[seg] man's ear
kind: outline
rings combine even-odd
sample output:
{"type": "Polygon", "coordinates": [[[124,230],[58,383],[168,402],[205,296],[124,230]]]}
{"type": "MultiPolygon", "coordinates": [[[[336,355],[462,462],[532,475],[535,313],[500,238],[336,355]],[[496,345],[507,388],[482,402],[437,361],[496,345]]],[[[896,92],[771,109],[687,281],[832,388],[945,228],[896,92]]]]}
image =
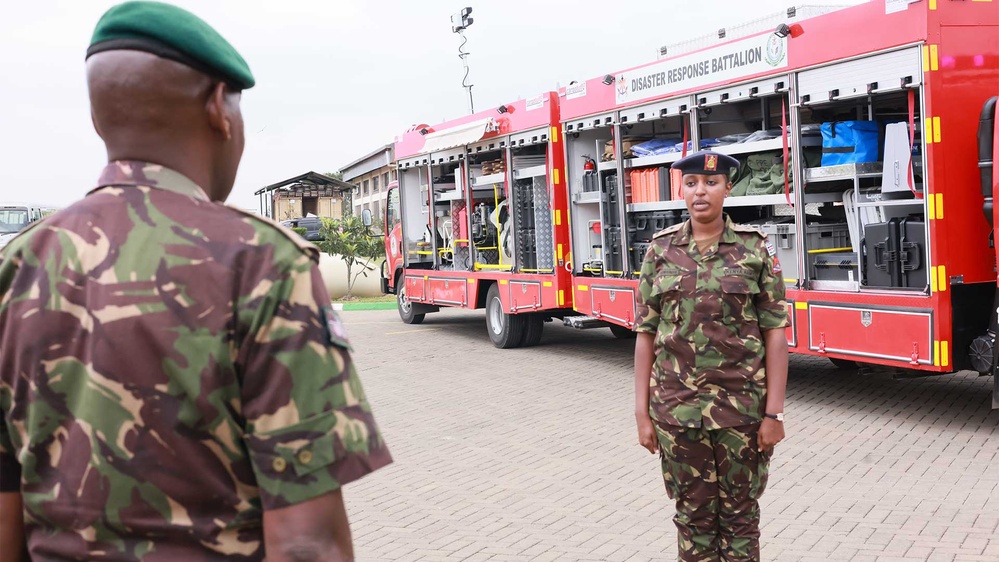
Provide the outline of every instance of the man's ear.
{"type": "Polygon", "coordinates": [[[227,88],[223,82],[218,82],[210,92],[206,105],[210,128],[218,132],[226,141],[230,140],[232,136],[230,116],[226,106],[226,98],[227,88]]]}

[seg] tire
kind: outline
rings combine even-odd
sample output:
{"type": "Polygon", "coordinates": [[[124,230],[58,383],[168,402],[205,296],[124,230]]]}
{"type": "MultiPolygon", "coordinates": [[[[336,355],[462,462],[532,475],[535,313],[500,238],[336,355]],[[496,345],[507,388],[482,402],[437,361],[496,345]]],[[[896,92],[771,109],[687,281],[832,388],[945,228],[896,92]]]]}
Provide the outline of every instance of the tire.
{"type": "Polygon", "coordinates": [[[858,368],[858,364],[855,361],[838,358],[829,357],[828,359],[838,368],[844,370],[854,370],[858,368]]]}
{"type": "Polygon", "coordinates": [[[622,326],[616,325],[611,325],[610,328],[611,333],[618,339],[634,339],[637,334],[633,331],[629,329],[622,326]]]}
{"type": "Polygon", "coordinates": [[[525,325],[522,337],[521,346],[529,347],[537,345],[540,342],[543,332],[545,321],[544,317],[540,314],[534,313],[525,316],[525,325]]]}
{"type": "Polygon", "coordinates": [[[525,315],[508,314],[504,311],[497,284],[492,284],[488,290],[486,300],[486,319],[487,331],[491,340],[495,347],[503,349],[515,348],[521,345],[525,324],[525,315]]]}
{"type": "Polygon", "coordinates": [[[400,318],[404,323],[413,325],[420,324],[425,320],[425,313],[416,314],[412,303],[411,303],[406,296],[404,281],[400,286],[401,277],[396,283],[397,306],[400,318]]]}

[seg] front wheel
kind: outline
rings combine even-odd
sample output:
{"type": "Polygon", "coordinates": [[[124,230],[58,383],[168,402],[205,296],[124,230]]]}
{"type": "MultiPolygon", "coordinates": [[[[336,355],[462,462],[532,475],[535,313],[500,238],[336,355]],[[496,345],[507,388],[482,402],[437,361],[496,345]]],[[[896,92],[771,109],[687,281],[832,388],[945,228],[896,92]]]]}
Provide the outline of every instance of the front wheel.
{"type": "Polygon", "coordinates": [[[525,322],[524,315],[513,315],[505,313],[499,293],[498,285],[492,284],[487,292],[486,305],[486,319],[487,329],[490,338],[495,347],[505,349],[521,346],[525,322]]]}
{"type": "Polygon", "coordinates": [[[413,304],[407,299],[405,288],[405,282],[399,283],[403,279],[399,279],[395,288],[397,296],[397,303],[399,315],[402,321],[407,324],[418,324],[422,323],[425,317],[425,313],[415,314],[413,304]]]}

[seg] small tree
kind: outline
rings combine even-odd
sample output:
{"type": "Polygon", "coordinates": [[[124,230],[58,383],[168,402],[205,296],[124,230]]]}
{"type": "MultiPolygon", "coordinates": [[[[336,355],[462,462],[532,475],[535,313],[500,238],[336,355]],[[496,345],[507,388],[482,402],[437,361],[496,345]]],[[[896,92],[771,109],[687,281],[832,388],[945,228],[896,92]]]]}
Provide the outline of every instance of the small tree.
{"type": "Polygon", "coordinates": [[[316,243],[323,251],[333,256],[339,256],[344,260],[347,271],[347,289],[345,298],[352,298],[352,288],[357,279],[362,275],[367,277],[369,271],[375,271],[376,268],[367,263],[367,260],[374,260],[384,255],[384,247],[381,238],[373,236],[369,228],[365,227],[360,217],[351,216],[340,219],[322,218],[323,223],[320,231],[324,240],[316,243]]]}

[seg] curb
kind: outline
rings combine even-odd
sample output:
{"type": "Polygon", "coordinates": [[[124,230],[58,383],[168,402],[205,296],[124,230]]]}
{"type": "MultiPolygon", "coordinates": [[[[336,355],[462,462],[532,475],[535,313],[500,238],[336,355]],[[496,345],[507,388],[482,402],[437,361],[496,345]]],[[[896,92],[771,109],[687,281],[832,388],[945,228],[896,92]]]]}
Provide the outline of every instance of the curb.
{"type": "Polygon", "coordinates": [[[333,303],[334,310],[352,311],[375,310],[394,310],[398,307],[396,302],[371,302],[367,303],[333,303]]]}

